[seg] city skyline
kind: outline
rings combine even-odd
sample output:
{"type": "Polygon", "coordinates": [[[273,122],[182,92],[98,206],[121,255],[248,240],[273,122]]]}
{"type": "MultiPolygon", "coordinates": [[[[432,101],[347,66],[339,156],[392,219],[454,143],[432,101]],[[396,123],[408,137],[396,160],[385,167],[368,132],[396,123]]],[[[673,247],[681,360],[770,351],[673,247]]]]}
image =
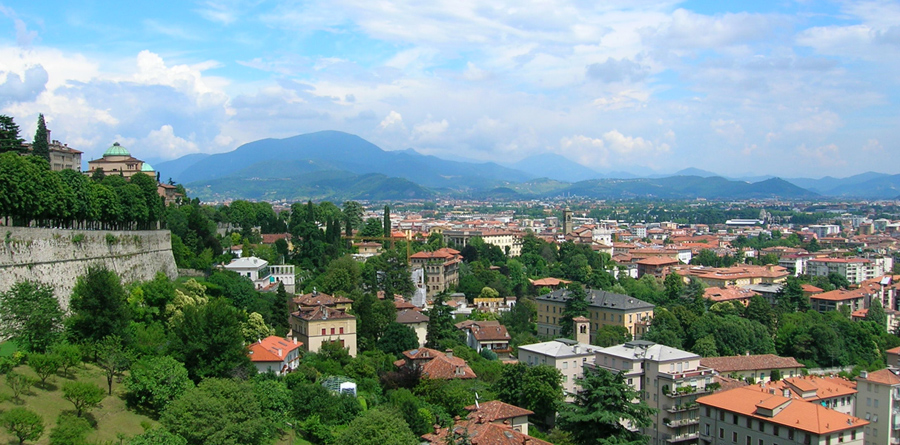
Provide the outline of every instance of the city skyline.
{"type": "Polygon", "coordinates": [[[38,113],[44,113],[54,137],[95,159],[116,140],[143,159],[167,160],[191,153],[219,153],[258,139],[287,137],[324,129],[354,133],[389,151],[410,148],[443,158],[510,163],[540,153],[557,153],[598,171],[672,172],[693,166],[728,176],[843,177],[868,171],[900,174],[900,136],[893,130],[900,121],[896,73],[900,51],[900,2],[883,1],[818,3],[802,1],[751,2],[669,1],[607,2],[583,5],[577,2],[434,2],[430,4],[343,1],[273,2],[237,1],[118,3],[12,1],[0,3],[0,112],[14,117],[27,141],[33,137],[38,113]]]}

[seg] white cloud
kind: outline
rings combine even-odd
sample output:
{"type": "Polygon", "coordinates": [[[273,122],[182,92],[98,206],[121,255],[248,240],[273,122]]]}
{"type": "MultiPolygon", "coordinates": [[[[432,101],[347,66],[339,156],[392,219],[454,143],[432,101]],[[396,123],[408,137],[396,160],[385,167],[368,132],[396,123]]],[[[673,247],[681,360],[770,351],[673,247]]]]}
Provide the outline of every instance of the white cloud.
{"type": "Polygon", "coordinates": [[[840,166],[846,165],[846,161],[841,158],[840,150],[838,146],[834,143],[816,147],[809,147],[805,144],[801,144],[796,150],[802,161],[811,161],[817,165],[829,167],[840,166]]]}
{"type": "Polygon", "coordinates": [[[608,111],[629,108],[637,108],[645,106],[650,98],[650,92],[631,89],[627,89],[615,93],[611,96],[598,98],[593,101],[593,105],[599,109],[608,111]]]}
{"type": "Polygon", "coordinates": [[[152,153],[157,156],[164,159],[170,159],[187,154],[199,152],[197,144],[175,135],[172,125],[164,125],[157,130],[153,130],[140,142],[144,147],[145,152],[152,153]]]}
{"type": "Polygon", "coordinates": [[[745,134],[743,127],[734,120],[717,119],[710,122],[710,125],[715,132],[730,142],[736,142],[742,139],[745,134]]]}
{"type": "Polygon", "coordinates": [[[603,134],[601,138],[593,138],[582,135],[577,135],[569,137],[564,137],[560,140],[558,152],[587,166],[605,167],[625,161],[629,162],[644,157],[657,155],[668,151],[670,147],[667,143],[656,144],[641,137],[627,136],[616,130],[612,130],[603,134]]]}
{"type": "Polygon", "coordinates": [[[878,139],[868,139],[866,144],[861,147],[862,151],[867,152],[876,152],[874,153],[885,151],[883,146],[878,139]]]}
{"type": "Polygon", "coordinates": [[[404,127],[403,120],[401,114],[393,110],[380,122],[379,126],[383,129],[387,129],[393,127],[404,127]]]}
{"type": "Polygon", "coordinates": [[[421,143],[425,143],[435,141],[444,134],[449,127],[449,123],[445,118],[440,121],[426,121],[414,126],[413,131],[413,135],[414,139],[421,143]]]}

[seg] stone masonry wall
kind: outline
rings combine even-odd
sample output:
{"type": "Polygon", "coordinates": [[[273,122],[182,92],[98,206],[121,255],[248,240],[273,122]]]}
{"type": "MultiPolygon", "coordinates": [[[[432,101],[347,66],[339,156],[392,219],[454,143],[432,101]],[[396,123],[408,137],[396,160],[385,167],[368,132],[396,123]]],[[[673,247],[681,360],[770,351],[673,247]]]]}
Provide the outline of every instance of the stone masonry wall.
{"type": "Polygon", "coordinates": [[[172,280],[178,276],[171,246],[171,234],[168,230],[146,231],[114,231],[76,230],[5,227],[0,226],[0,292],[8,291],[17,281],[30,280],[53,286],[63,309],[67,310],[71,292],[78,277],[84,274],[91,265],[100,264],[118,273],[124,283],[150,280],[161,270],[172,280]]]}

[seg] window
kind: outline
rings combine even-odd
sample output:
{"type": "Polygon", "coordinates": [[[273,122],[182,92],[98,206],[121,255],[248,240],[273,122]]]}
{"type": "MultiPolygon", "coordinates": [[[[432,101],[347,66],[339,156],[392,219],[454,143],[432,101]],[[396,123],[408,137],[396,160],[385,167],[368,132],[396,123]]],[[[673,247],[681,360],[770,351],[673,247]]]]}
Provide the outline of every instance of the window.
{"type": "Polygon", "coordinates": [[[746,438],[746,445],[752,445],[752,440],[751,436],[748,435],[746,438]]]}
{"type": "Polygon", "coordinates": [[[831,435],[826,435],[825,440],[825,445],[831,445],[831,435]]]}
{"type": "Polygon", "coordinates": [[[568,362],[565,362],[565,361],[561,364],[563,365],[562,367],[563,369],[567,369],[568,367],[568,362]]]}
{"type": "Polygon", "coordinates": [[[879,406],[879,399],[874,399],[874,408],[878,408],[879,406]]]}
{"type": "Polygon", "coordinates": [[[760,432],[765,432],[765,423],[761,420],[759,420],[758,423],[758,428],[760,432]]]}
{"type": "Polygon", "coordinates": [[[330,329],[331,335],[335,335],[336,331],[334,327],[333,327],[330,329]]]}
{"type": "Polygon", "coordinates": [[[838,435],[838,443],[843,443],[844,441],[844,437],[842,432],[839,432],[838,435]]]}
{"type": "Polygon", "coordinates": [[[852,432],[850,433],[851,437],[851,441],[857,440],[856,439],[856,435],[857,431],[855,429],[850,431],[852,432]]]}
{"type": "Polygon", "coordinates": [[[759,439],[758,441],[758,445],[764,445],[764,441],[763,439],[759,439]]]}
{"type": "Polygon", "coordinates": [[[866,406],[871,406],[871,398],[867,397],[866,400],[866,406]]]}
{"type": "Polygon", "coordinates": [[[711,413],[710,407],[706,406],[705,409],[705,415],[706,417],[710,417],[711,413]]]}
{"type": "Polygon", "coordinates": [[[794,440],[794,429],[790,428],[787,429],[788,435],[788,439],[790,440],[794,440]]]}
{"type": "Polygon", "coordinates": [[[339,329],[339,333],[342,334],[344,334],[344,327],[340,327],[339,329]]]}
{"type": "Polygon", "coordinates": [[[738,416],[736,414],[732,414],[732,423],[736,425],[738,424],[738,416]]]}
{"type": "Polygon", "coordinates": [[[719,419],[720,421],[724,421],[725,419],[725,412],[722,410],[720,410],[719,413],[719,419]]]}
{"type": "Polygon", "coordinates": [[[724,439],[724,428],[719,428],[719,438],[724,439]]]}
{"type": "Polygon", "coordinates": [[[321,335],[327,335],[326,332],[326,328],[322,328],[322,332],[321,335]]]}
{"type": "MultiPolygon", "coordinates": [[[[872,431],[873,434],[871,435],[874,437],[878,437],[878,428],[873,428],[872,431]]],[[[827,443],[826,445],[828,445],[827,443]]]]}
{"type": "Polygon", "coordinates": [[[706,423],[708,424],[705,424],[705,435],[709,436],[710,434],[710,424],[706,423]]]}
{"type": "Polygon", "coordinates": [[[771,433],[775,436],[779,436],[779,426],[773,424],[773,433],[771,433]]]}
{"type": "Polygon", "coordinates": [[[732,432],[732,442],[734,442],[736,443],[738,439],[738,433],[736,432],[732,432]]]}
{"type": "Polygon", "coordinates": [[[751,417],[747,417],[746,420],[746,426],[748,429],[752,428],[752,419],[751,417]]]}

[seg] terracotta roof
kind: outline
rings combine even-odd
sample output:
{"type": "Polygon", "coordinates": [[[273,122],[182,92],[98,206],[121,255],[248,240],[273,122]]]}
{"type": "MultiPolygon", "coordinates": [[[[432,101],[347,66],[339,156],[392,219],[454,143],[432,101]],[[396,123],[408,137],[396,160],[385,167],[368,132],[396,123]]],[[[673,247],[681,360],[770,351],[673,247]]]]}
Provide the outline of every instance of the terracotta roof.
{"type": "Polygon", "coordinates": [[[472,334],[477,341],[508,341],[512,339],[508,332],[506,327],[502,325],[485,325],[480,322],[469,327],[472,334]]]}
{"type": "Polygon", "coordinates": [[[662,256],[657,256],[653,257],[648,257],[640,260],[636,262],[636,264],[643,265],[657,266],[662,265],[678,264],[679,260],[675,258],[662,256]]]}
{"type": "Polygon", "coordinates": [[[802,284],[801,287],[804,292],[811,293],[820,293],[824,291],[823,289],[817,287],[810,284],[802,284]]]}
{"type": "Polygon", "coordinates": [[[270,336],[248,346],[248,353],[249,357],[252,362],[283,362],[288,355],[295,350],[299,349],[303,343],[295,340],[290,340],[276,336],[270,336]]]}
{"type": "Polygon", "coordinates": [[[701,366],[712,368],[721,373],[727,373],[735,371],[766,370],[770,369],[801,368],[805,366],[792,357],[782,357],[772,354],[765,354],[763,355],[751,355],[719,357],[708,357],[699,359],[701,366]]]}
{"type": "Polygon", "coordinates": [[[277,240],[282,239],[287,240],[291,237],[289,233],[282,233],[278,234],[261,234],[263,244],[274,244],[277,240]]]}
{"type": "Polygon", "coordinates": [[[466,410],[471,412],[467,416],[470,420],[479,416],[485,421],[490,422],[524,416],[534,415],[534,412],[526,409],[497,400],[482,403],[478,406],[472,405],[465,407],[466,410]]]}
{"type": "Polygon", "coordinates": [[[493,423],[477,419],[457,421],[452,428],[439,428],[434,433],[421,436],[426,442],[434,444],[446,444],[448,437],[451,433],[468,436],[471,445],[520,445],[524,444],[535,445],[553,445],[550,443],[524,434],[514,430],[508,425],[493,423]]]}
{"type": "Polygon", "coordinates": [[[867,421],[826,408],[818,404],[799,400],[792,400],[776,394],[770,393],[754,385],[717,393],[700,398],[696,401],[701,405],[713,407],[793,428],[819,435],[856,428],[867,425],[867,421]],[[783,409],[773,416],[766,416],[757,413],[757,406],[768,407],[785,405],[783,409]]]}
{"type": "Polygon", "coordinates": [[[314,292],[309,294],[300,295],[294,298],[293,299],[294,304],[301,307],[311,307],[323,305],[328,306],[334,306],[338,304],[349,304],[353,302],[351,299],[339,296],[334,296],[319,292],[314,292]]]}
{"type": "Polygon", "coordinates": [[[557,278],[547,277],[548,278],[543,278],[536,280],[528,280],[536,287],[554,287],[558,286],[562,284],[568,284],[572,281],[557,278]]]}
{"type": "Polygon", "coordinates": [[[448,248],[442,248],[432,252],[418,252],[410,256],[411,259],[443,259],[450,260],[455,259],[459,256],[460,252],[456,250],[448,248]]]}
{"type": "Polygon", "coordinates": [[[394,304],[395,306],[398,311],[403,310],[413,309],[417,307],[416,306],[402,298],[403,297],[397,298],[395,295],[394,304]]]}
{"type": "Polygon", "coordinates": [[[867,378],[858,377],[857,379],[877,383],[888,385],[895,385],[900,384],[900,377],[899,377],[891,371],[887,369],[880,370],[867,373],[867,378]]]}
{"type": "Polygon", "coordinates": [[[867,297],[867,293],[865,289],[848,290],[840,289],[817,294],[808,297],[812,300],[843,301],[867,297]]]}
{"type": "Polygon", "coordinates": [[[407,351],[402,353],[407,360],[403,364],[418,363],[421,367],[422,375],[432,379],[439,379],[443,380],[456,379],[473,379],[477,377],[475,373],[464,360],[458,357],[451,357],[442,352],[428,348],[419,348],[407,351]]]}
{"type": "Polygon", "coordinates": [[[355,319],[355,317],[339,309],[330,308],[326,306],[319,306],[312,308],[305,308],[301,311],[295,312],[291,315],[308,321],[317,320],[340,319],[355,319]]]}
{"type": "Polygon", "coordinates": [[[422,313],[418,311],[411,309],[405,309],[397,312],[396,319],[397,323],[405,324],[409,324],[420,323],[429,321],[429,317],[422,313]]]}
{"type": "Polygon", "coordinates": [[[761,295],[753,290],[743,288],[727,286],[725,288],[715,287],[709,287],[705,289],[703,297],[712,301],[717,302],[737,300],[748,300],[754,296],[761,295]]]}
{"type": "Polygon", "coordinates": [[[785,389],[789,389],[796,398],[801,398],[808,401],[813,401],[856,394],[856,383],[840,377],[828,376],[829,377],[815,376],[798,376],[796,377],[788,378],[778,382],[771,382],[766,385],[768,387],[774,387],[781,392],[785,389]]]}

